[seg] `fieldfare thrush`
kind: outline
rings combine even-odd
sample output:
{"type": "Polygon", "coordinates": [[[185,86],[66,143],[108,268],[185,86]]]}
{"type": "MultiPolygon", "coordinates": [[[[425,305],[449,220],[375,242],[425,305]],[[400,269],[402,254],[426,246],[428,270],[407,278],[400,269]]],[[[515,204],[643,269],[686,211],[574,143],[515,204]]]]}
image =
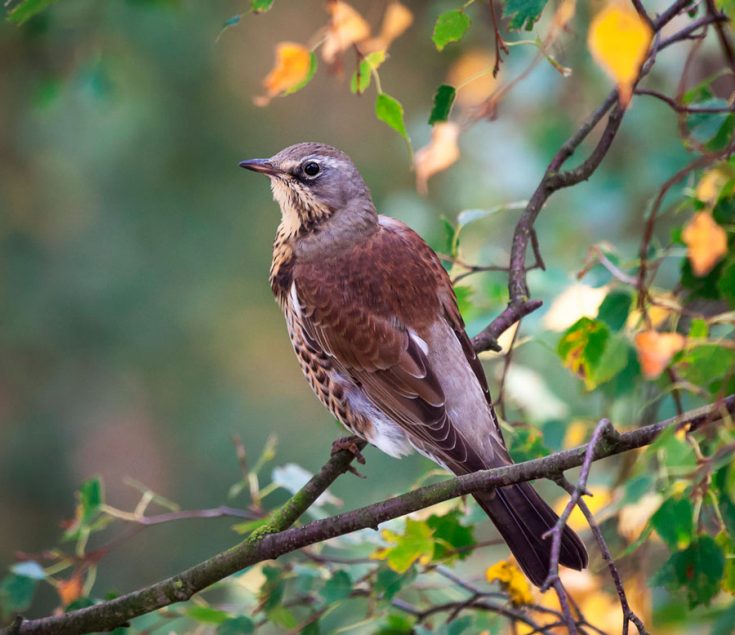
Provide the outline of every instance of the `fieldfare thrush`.
{"type": "MultiPolygon", "coordinates": [[[[304,375],[321,402],[349,431],[394,457],[401,457],[415,450],[456,475],[512,464],[491,401],[485,374],[467,335],[450,279],[436,254],[413,230],[398,220],[378,215],[365,182],[348,156],[333,147],[316,143],[302,143],[284,149],[271,158],[242,161],[239,166],[267,175],[283,216],[274,243],[270,280],[272,290],[284,313],[291,342],[304,375]]],[[[548,575],[551,541],[542,537],[559,519],[528,482],[473,494],[491,519],[530,580],[539,587],[548,575]]],[[[567,526],[562,534],[560,564],[579,570],[587,566],[587,553],[579,537],[567,526]]]]}

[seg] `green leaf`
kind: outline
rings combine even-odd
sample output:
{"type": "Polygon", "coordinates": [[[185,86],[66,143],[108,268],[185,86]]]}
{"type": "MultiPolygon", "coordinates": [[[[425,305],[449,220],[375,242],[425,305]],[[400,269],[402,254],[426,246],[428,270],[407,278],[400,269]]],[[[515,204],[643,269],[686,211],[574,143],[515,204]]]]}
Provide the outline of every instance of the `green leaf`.
{"type": "Polygon", "coordinates": [[[708,605],[712,599],[719,591],[724,572],[724,557],[720,547],[713,538],[707,535],[701,535],[691,543],[687,549],[674,553],[654,577],[653,583],[674,590],[683,589],[686,593],[690,609],[702,604],[708,605]]]}
{"type": "Polygon", "coordinates": [[[590,364],[590,374],[588,378],[588,382],[595,387],[610,381],[628,366],[629,360],[628,352],[630,347],[626,339],[616,334],[608,338],[601,356],[597,362],[590,364]]]}
{"type": "Polygon", "coordinates": [[[264,566],[262,571],[266,579],[260,588],[258,596],[263,608],[266,613],[280,604],[284,594],[285,588],[284,574],[282,569],[278,567],[268,566],[264,566]]]}
{"type": "Polygon", "coordinates": [[[458,41],[462,39],[471,24],[471,20],[462,9],[448,11],[441,14],[437,19],[435,24],[432,38],[437,50],[442,51],[449,43],[458,41]]]}
{"type": "Polygon", "coordinates": [[[404,533],[398,534],[390,530],[383,530],[382,535],[385,540],[393,545],[378,550],[373,554],[373,558],[385,560],[392,569],[399,573],[404,573],[419,559],[429,561],[433,558],[435,546],[431,528],[424,522],[408,518],[406,522],[404,533]]]}
{"type": "Polygon", "coordinates": [[[629,293],[622,291],[611,291],[605,298],[599,308],[597,317],[608,325],[614,331],[619,331],[626,323],[632,302],[632,297],[629,293]]]}
{"type": "Polygon", "coordinates": [[[684,472],[688,469],[694,469],[696,466],[696,459],[691,445],[677,435],[677,430],[673,426],[663,431],[648,448],[647,452],[653,455],[661,455],[663,464],[667,469],[674,469],[678,472],[684,472]]]}
{"type": "Polygon", "coordinates": [[[455,258],[458,254],[459,242],[459,229],[451,221],[444,216],[440,216],[440,221],[442,226],[443,234],[442,236],[443,240],[440,244],[438,251],[444,254],[455,258]]]}
{"type": "Polygon", "coordinates": [[[689,330],[688,337],[692,339],[701,338],[706,338],[709,332],[709,328],[707,323],[704,319],[698,318],[693,318],[689,330]]]}
{"type": "Polygon", "coordinates": [[[728,349],[712,343],[694,347],[681,358],[683,365],[682,377],[697,385],[709,389],[711,393],[715,394],[721,385],[722,381],[735,365],[735,350],[728,349]]]}
{"type": "Polygon", "coordinates": [[[474,293],[474,289],[467,285],[455,285],[454,290],[460,312],[466,320],[468,312],[472,309],[471,299],[474,293]]]}
{"type": "Polygon", "coordinates": [[[635,503],[653,488],[654,480],[650,474],[644,473],[627,480],[625,484],[625,493],[622,501],[624,505],[635,503]]]}
{"type": "Polygon", "coordinates": [[[377,95],[375,106],[376,117],[398,132],[403,138],[409,141],[409,139],[404,120],[404,110],[399,101],[385,93],[381,93],[377,95]]]}
{"type": "Polygon", "coordinates": [[[718,281],[724,267],[724,261],[719,262],[707,275],[701,277],[697,276],[693,273],[689,259],[685,258],[682,263],[681,276],[681,284],[691,292],[690,296],[707,299],[716,300],[720,300],[720,291],[718,287],[718,281]]]}
{"type": "Polygon", "coordinates": [[[82,521],[85,525],[91,522],[98,513],[100,507],[103,502],[102,482],[98,477],[87,481],[82,485],[79,491],[79,499],[82,509],[82,521]]]}
{"type": "Polygon", "coordinates": [[[7,17],[8,21],[12,22],[19,25],[24,23],[48,7],[56,2],[56,0],[25,0],[14,7],[7,17]]]}
{"type": "Polygon", "coordinates": [[[222,624],[230,618],[230,614],[224,611],[212,607],[200,605],[194,605],[186,608],[186,615],[190,618],[198,622],[214,624],[222,624]]]}
{"type": "Polygon", "coordinates": [[[272,7],[274,0],[251,0],[251,10],[255,13],[263,13],[269,11],[272,7]]]}
{"type": "Polygon", "coordinates": [[[613,378],[629,365],[629,345],[622,336],[612,334],[607,324],[599,320],[594,320],[585,317],[580,319],[563,333],[556,350],[566,367],[583,379],[587,390],[591,390],[613,378]]]}
{"type": "Polygon", "coordinates": [[[652,525],[656,531],[672,550],[686,548],[691,542],[694,534],[693,509],[691,501],[685,497],[673,497],[664,501],[651,518],[652,525]]]}
{"type": "Polygon", "coordinates": [[[411,568],[404,573],[399,573],[387,566],[379,568],[374,587],[375,592],[382,596],[386,600],[391,600],[403,587],[408,585],[415,580],[417,574],[415,569],[411,568]]]}
{"type": "Polygon", "coordinates": [[[717,618],[713,624],[710,635],[732,635],[732,625],[735,624],[735,601],[730,606],[723,611],[717,618]]]}
{"type": "Polygon", "coordinates": [[[464,559],[470,554],[470,549],[475,543],[473,526],[465,526],[460,523],[461,513],[457,510],[453,510],[441,516],[431,515],[427,520],[427,525],[432,529],[435,542],[433,559],[436,560],[457,558],[464,559]]]}
{"type": "Polygon", "coordinates": [[[37,584],[37,580],[33,578],[23,575],[10,574],[4,578],[0,584],[0,613],[8,616],[14,614],[23,612],[30,607],[37,584]]]}
{"type": "Polygon", "coordinates": [[[361,61],[357,71],[354,72],[351,79],[350,88],[352,93],[362,94],[366,91],[370,84],[373,71],[378,69],[386,59],[386,55],[385,51],[376,51],[369,54],[361,61]]]}
{"type": "Polygon", "coordinates": [[[306,625],[300,632],[300,635],[320,635],[321,633],[320,623],[318,619],[306,625]]]}
{"type": "Polygon", "coordinates": [[[217,629],[217,635],[247,635],[254,632],[255,626],[252,620],[246,616],[241,616],[229,619],[219,625],[217,629]]]}
{"type": "Polygon", "coordinates": [[[318,62],[316,54],[312,51],[310,54],[310,66],[306,77],[299,83],[293,86],[283,93],[285,95],[291,95],[301,90],[308,85],[313,78],[318,68],[318,62]]]}
{"type": "Polygon", "coordinates": [[[335,572],[325,584],[320,593],[327,603],[333,603],[349,597],[353,589],[353,583],[349,574],[345,570],[340,570],[335,572]]]}
{"type": "Polygon", "coordinates": [[[448,120],[456,95],[456,90],[452,85],[443,84],[438,87],[433,99],[433,105],[428,123],[431,125],[448,120]]]}
{"type": "Polygon", "coordinates": [[[298,624],[298,620],[292,611],[283,606],[277,606],[267,612],[267,618],[269,622],[288,630],[295,628],[298,624]]]}
{"type": "MultiPolygon", "coordinates": [[[[714,139],[718,134],[725,123],[729,116],[726,112],[720,112],[718,113],[698,113],[690,114],[687,118],[687,123],[691,137],[698,142],[704,144],[714,139]]],[[[727,108],[728,104],[726,100],[717,98],[700,101],[691,105],[699,108],[706,109],[727,108]]]]}
{"type": "Polygon", "coordinates": [[[510,452],[514,462],[520,462],[546,456],[551,452],[544,443],[542,434],[535,428],[525,427],[516,430],[510,442],[510,452]]]}
{"type": "Polygon", "coordinates": [[[521,29],[532,30],[534,24],[539,18],[548,0],[506,0],[503,16],[510,19],[508,25],[509,29],[521,29]]]}
{"type": "Polygon", "coordinates": [[[716,541],[723,551],[725,562],[724,572],[721,586],[723,590],[735,596],[735,544],[730,536],[724,530],[716,537],[716,541]]]}
{"type": "Polygon", "coordinates": [[[375,633],[375,635],[411,635],[414,631],[414,621],[409,617],[402,614],[389,614],[385,620],[385,621],[375,633]]]}
{"type": "Polygon", "coordinates": [[[726,300],[730,307],[735,309],[735,257],[725,264],[718,281],[717,282],[717,287],[722,298],[726,300]]]}

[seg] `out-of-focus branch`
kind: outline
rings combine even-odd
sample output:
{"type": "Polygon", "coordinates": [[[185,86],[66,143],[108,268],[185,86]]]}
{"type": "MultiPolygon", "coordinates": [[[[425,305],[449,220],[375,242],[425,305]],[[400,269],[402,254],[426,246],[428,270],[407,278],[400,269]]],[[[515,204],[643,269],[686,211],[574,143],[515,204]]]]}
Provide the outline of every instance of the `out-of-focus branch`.
{"type": "MultiPolygon", "coordinates": [[[[313,521],[301,527],[287,529],[339,475],[346,471],[353,457],[351,453],[343,451],[333,456],[311,480],[280,509],[273,514],[264,528],[253,533],[242,543],[167,579],[100,604],[59,615],[20,622],[0,630],[0,635],[74,635],[109,630],[125,624],[131,619],[177,602],[188,600],[191,596],[218,581],[248,566],[289,553],[310,545],[366,528],[378,529],[379,524],[446,500],[478,491],[541,478],[555,477],[567,470],[582,465],[590,447],[586,445],[530,461],[478,472],[446,480],[364,507],[324,519],[313,521]]],[[[715,403],[661,422],[620,434],[607,434],[592,452],[593,461],[648,445],[666,428],[686,426],[691,430],[735,414],[735,395],[731,395],[715,403]]]]}

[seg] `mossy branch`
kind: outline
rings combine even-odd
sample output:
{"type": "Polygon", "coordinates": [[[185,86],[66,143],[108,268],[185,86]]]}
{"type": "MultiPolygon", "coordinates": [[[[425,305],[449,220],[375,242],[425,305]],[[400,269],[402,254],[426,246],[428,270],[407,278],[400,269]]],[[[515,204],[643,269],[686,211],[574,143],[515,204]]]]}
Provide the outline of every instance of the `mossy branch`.
{"type": "MultiPolygon", "coordinates": [[[[283,506],[271,516],[265,527],[239,544],[169,578],[119,597],[96,605],[59,615],[30,620],[17,620],[13,625],[0,629],[0,635],[75,635],[111,630],[134,618],[178,602],[187,600],[196,593],[236,572],[265,560],[272,559],[310,545],[366,528],[376,529],[381,523],[453,498],[481,490],[542,478],[552,478],[583,463],[587,449],[586,445],[559,452],[542,458],[445,480],[384,501],[294,528],[289,527],[337,477],[348,469],[353,457],[351,453],[344,451],[335,454],[315,476],[283,506]]],[[[715,403],[657,423],[624,433],[606,434],[594,451],[594,461],[649,445],[665,428],[686,426],[691,430],[735,415],[735,395],[731,395],[715,403]]]]}

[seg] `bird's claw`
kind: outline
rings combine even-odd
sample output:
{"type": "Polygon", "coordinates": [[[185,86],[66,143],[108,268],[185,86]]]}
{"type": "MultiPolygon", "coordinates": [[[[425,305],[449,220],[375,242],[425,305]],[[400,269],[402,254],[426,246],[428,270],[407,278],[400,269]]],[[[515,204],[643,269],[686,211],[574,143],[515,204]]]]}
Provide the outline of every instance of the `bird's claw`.
{"type": "Polygon", "coordinates": [[[345,450],[351,453],[359,463],[364,465],[366,461],[360,450],[358,443],[363,440],[356,436],[348,436],[336,439],[332,444],[331,449],[331,454],[333,455],[341,451],[345,450]]]}

